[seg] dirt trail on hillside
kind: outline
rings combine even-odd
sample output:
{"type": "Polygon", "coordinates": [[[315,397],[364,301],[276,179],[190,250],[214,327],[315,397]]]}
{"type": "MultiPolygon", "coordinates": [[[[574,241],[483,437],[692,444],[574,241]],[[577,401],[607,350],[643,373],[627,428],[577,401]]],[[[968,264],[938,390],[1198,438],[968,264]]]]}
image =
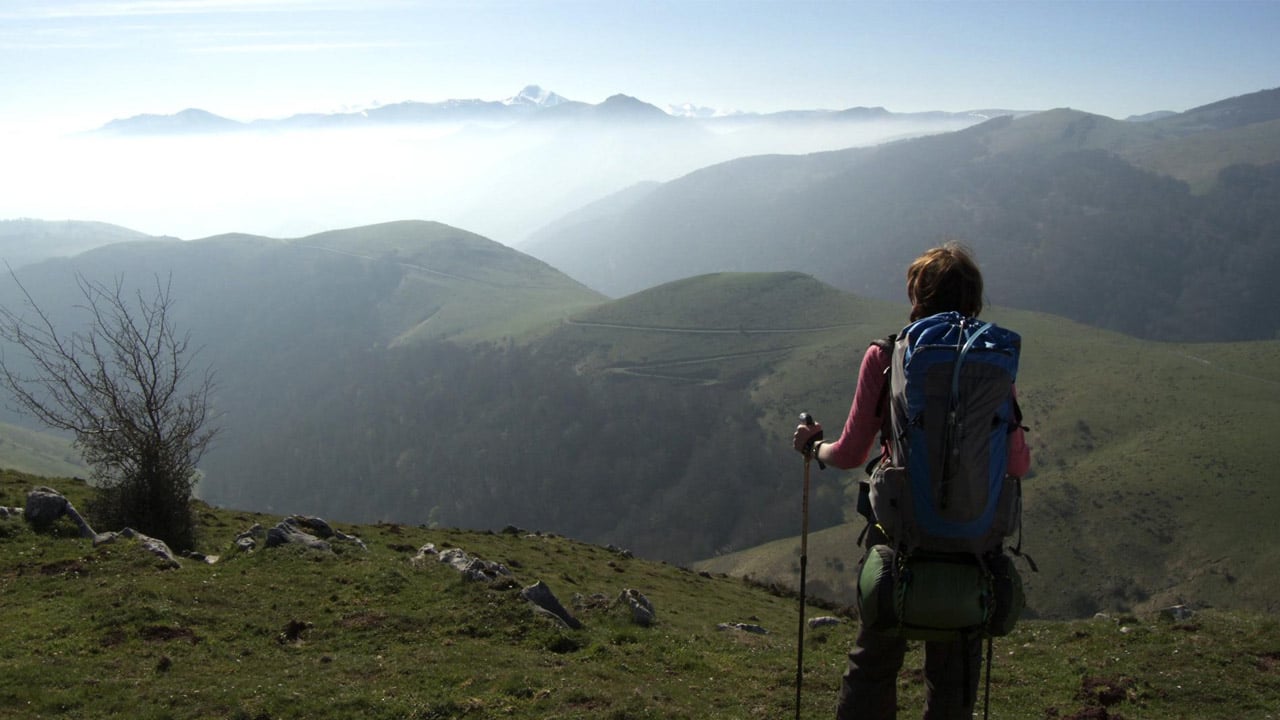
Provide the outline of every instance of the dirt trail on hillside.
{"type": "Polygon", "coordinates": [[[1196,362],[1218,372],[1259,382],[1274,386],[1280,387],[1280,381],[1227,369],[1216,365],[1210,360],[1186,353],[1182,352],[1171,353],[1178,357],[1196,362]]]}
{"type": "Polygon", "coordinates": [[[586,321],[567,319],[566,324],[577,326],[648,332],[691,334],[734,334],[749,335],[772,334],[800,334],[827,331],[851,327],[859,324],[854,322],[802,328],[689,328],[586,321]]]}
{"type": "Polygon", "coordinates": [[[615,365],[602,368],[602,372],[660,379],[702,386],[709,386],[719,384],[724,381],[716,379],[705,379],[666,374],[652,371],[664,368],[682,367],[771,354],[785,354],[796,346],[782,347],[709,356],[626,365],[615,365]]]}

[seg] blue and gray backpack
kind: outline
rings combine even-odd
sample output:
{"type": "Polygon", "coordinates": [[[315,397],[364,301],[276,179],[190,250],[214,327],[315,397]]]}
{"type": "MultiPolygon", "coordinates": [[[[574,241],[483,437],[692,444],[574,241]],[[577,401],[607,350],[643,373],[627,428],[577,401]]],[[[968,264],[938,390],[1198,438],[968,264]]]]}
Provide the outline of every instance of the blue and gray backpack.
{"type": "Polygon", "coordinates": [[[1005,538],[1020,528],[1021,498],[1019,479],[1006,476],[1009,436],[1022,422],[1013,392],[1022,341],[1016,332],[951,311],[919,319],[881,345],[892,352],[883,404],[885,454],[872,468],[869,489],[871,519],[886,541],[871,548],[860,572],[859,595],[864,617],[881,630],[895,630],[913,638],[932,639],[974,634],[999,635],[1009,632],[1021,609],[1021,581],[1002,551],[1005,538]]]}
{"type": "Polygon", "coordinates": [[[883,530],[898,545],[911,549],[981,554],[997,548],[1017,525],[1016,488],[1006,488],[1008,436],[1021,422],[1012,391],[1018,368],[1021,339],[1015,332],[952,311],[916,320],[895,337],[888,381],[888,454],[871,480],[872,509],[883,530]]]}

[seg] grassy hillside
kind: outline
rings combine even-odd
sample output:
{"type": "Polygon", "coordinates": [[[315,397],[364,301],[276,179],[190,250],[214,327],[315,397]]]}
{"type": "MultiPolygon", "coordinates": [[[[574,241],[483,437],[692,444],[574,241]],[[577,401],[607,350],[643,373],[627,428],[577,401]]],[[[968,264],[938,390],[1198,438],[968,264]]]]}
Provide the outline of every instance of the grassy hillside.
{"type": "MultiPolygon", "coordinates": [[[[1025,485],[1025,545],[1042,569],[1026,578],[1033,610],[1048,616],[1086,616],[1098,610],[1150,609],[1179,602],[1276,610],[1274,568],[1280,560],[1280,530],[1272,519],[1280,508],[1280,495],[1270,483],[1280,462],[1280,448],[1268,439],[1280,418],[1280,342],[1215,345],[1155,344],[1080,326],[1050,316],[996,309],[989,318],[1022,332],[1025,346],[1018,387],[1033,454],[1033,469],[1025,485]]],[[[778,363],[777,378],[756,386],[757,404],[766,408],[806,406],[836,434],[848,410],[856,369],[851,358],[843,371],[825,367],[802,382],[786,382],[788,362],[778,363]]],[[[863,523],[859,518],[847,526],[829,530],[817,544],[810,576],[836,600],[850,601],[857,551],[853,542],[863,523]]],[[[706,561],[704,568],[794,583],[796,539],[706,561]]],[[[794,421],[779,412],[770,424],[775,442],[785,443],[794,421]]],[[[845,483],[862,477],[861,470],[840,474],[845,483]]],[[[796,361],[792,374],[810,367],[796,361]]]]}
{"type": "MultiPolygon", "coordinates": [[[[1040,314],[993,307],[987,317],[1022,332],[1025,351],[1019,385],[1035,462],[1026,486],[1026,545],[1042,568],[1027,579],[1035,612],[1052,617],[1083,617],[1098,611],[1146,610],[1179,602],[1272,611],[1277,587],[1269,569],[1279,560],[1280,530],[1269,520],[1280,508],[1280,495],[1269,486],[1280,452],[1269,436],[1280,420],[1280,342],[1187,345],[1143,341],[1040,314]]],[[[543,352],[555,348],[580,371],[746,392],[768,445],[785,449],[799,410],[811,411],[836,436],[847,413],[859,361],[869,341],[900,328],[906,307],[867,301],[833,290],[802,274],[715,274],[674,283],[584,312],[548,338],[543,352]]],[[[710,560],[702,567],[795,584],[797,539],[710,560]]],[[[811,576],[829,599],[848,603],[860,521],[830,532],[833,538],[811,576]]],[[[798,531],[800,460],[793,455],[761,469],[758,483],[785,504],[750,508],[749,514],[785,516],[798,531]]],[[[849,490],[862,471],[815,473],[814,512],[817,517],[852,516],[849,490]]],[[[726,436],[709,421],[698,436],[729,457],[741,452],[742,439],[726,436]]]]}
{"type": "MultiPolygon", "coordinates": [[[[180,322],[197,333],[216,352],[227,344],[246,352],[245,343],[293,342],[291,335],[307,332],[339,342],[360,333],[383,345],[446,338],[480,341],[519,335],[601,301],[602,297],[541,262],[474,234],[438,223],[405,221],[328,232],[289,241],[235,234],[190,241],[118,243],[69,259],[46,262],[24,269],[19,275],[41,304],[52,308],[58,321],[77,300],[73,275],[78,272],[92,278],[123,278],[127,284],[151,283],[153,277],[171,278],[180,322]]],[[[0,302],[17,303],[12,282],[0,285],[0,302]]]]}
{"type": "Polygon", "coordinates": [[[0,423],[0,468],[7,468],[36,475],[55,477],[73,476],[84,477],[89,473],[79,453],[66,438],[7,423],[0,423]]]}
{"type": "Polygon", "coordinates": [[[107,223],[82,221],[49,221],[30,219],[0,219],[0,260],[15,268],[52,257],[69,257],[94,248],[116,243],[142,240],[149,237],[143,233],[107,223]]]}
{"type": "MultiPolygon", "coordinates": [[[[618,552],[543,533],[482,533],[388,525],[338,527],[363,539],[368,551],[335,541],[333,553],[293,548],[232,550],[232,538],[255,522],[272,526],[279,518],[201,506],[202,550],[220,556],[214,565],[187,558],[178,569],[162,569],[156,558],[129,539],[94,547],[65,520],[39,535],[19,519],[0,519],[0,602],[10,625],[0,642],[0,718],[496,718],[731,719],[792,717],[795,697],[796,601],[739,581],[626,557],[618,552]],[[415,565],[410,559],[428,542],[501,563],[514,575],[495,584],[466,583],[455,570],[434,560],[415,565]],[[533,614],[519,590],[542,580],[584,625],[576,631],[533,614]],[[658,622],[642,628],[611,603],[625,587],[641,591],[654,605],[658,622]],[[768,634],[716,629],[723,622],[762,626],[768,634]]],[[[1146,614],[1063,623],[1027,621],[997,643],[991,694],[992,716],[1006,718],[1199,718],[1220,716],[1223,707],[1242,720],[1271,718],[1280,700],[1280,627],[1274,619],[1209,610],[1177,623],[1146,614]]],[[[806,631],[803,718],[827,718],[855,625],[847,620],[837,626],[806,631]]],[[[0,505],[19,505],[32,484],[54,485],[81,507],[87,490],[76,482],[0,473],[0,505]]],[[[913,646],[899,684],[904,715],[921,712],[920,648],[913,646]]]]}
{"type": "MultiPolygon", "coordinates": [[[[231,236],[188,243],[146,243],[95,250],[70,265],[43,262],[22,276],[41,301],[61,295],[35,281],[71,271],[126,266],[132,274],[172,271],[181,323],[218,374],[217,417],[224,431],[204,462],[201,496],[222,505],[272,512],[307,512],[349,522],[392,522],[497,529],[508,523],[551,530],[595,543],[627,545],[644,557],[682,563],[722,556],[795,534],[799,528],[799,461],[787,441],[799,411],[811,411],[835,436],[847,411],[858,362],[868,342],[901,327],[906,307],[858,298],[798,273],[722,273],[688,279],[606,303],[540,264],[466,233],[428,223],[398,223],[305,242],[231,236]],[[433,296],[454,327],[420,342],[405,342],[405,330],[420,326],[433,296]],[[540,291],[552,287],[543,304],[521,290],[540,291]]],[[[1044,315],[995,308],[989,316],[1023,333],[1026,349],[1020,386],[1036,462],[1027,484],[1027,545],[1043,569],[1028,581],[1034,610],[1044,617],[1087,617],[1097,610],[1145,610],[1178,600],[1260,612],[1274,610],[1278,499],[1269,484],[1280,457],[1270,435],[1279,424],[1280,343],[1180,345],[1142,341],[1044,315]]],[[[858,474],[828,471],[815,474],[812,519],[815,533],[849,518],[848,490],[858,474]]],[[[847,600],[847,577],[814,575],[828,597],[847,600]]],[[[848,547],[819,565],[849,569],[858,552],[848,547]]],[[[792,563],[784,558],[770,575],[794,585],[792,563]]],[[[1004,285],[991,283],[992,297],[1004,297],[1004,285]]]]}
{"type": "Polygon", "coordinates": [[[400,284],[384,311],[398,327],[403,328],[394,343],[413,343],[438,338],[452,338],[473,341],[523,335],[545,323],[602,301],[603,297],[542,262],[467,231],[432,222],[404,221],[322,233],[293,241],[293,245],[396,266],[402,273],[400,284]]]}
{"type": "Polygon", "coordinates": [[[843,293],[800,273],[720,273],[674,282],[578,313],[540,344],[575,357],[582,371],[605,371],[716,382],[748,382],[772,373],[790,357],[828,357],[827,348],[844,346],[848,338],[874,333],[900,311],[894,306],[843,293]]]}
{"type": "Polygon", "coordinates": [[[1142,167],[1186,182],[1194,191],[1203,194],[1213,188],[1222,169],[1237,164],[1249,164],[1262,165],[1280,162],[1280,120],[1272,120],[1242,127],[1208,131],[1187,137],[1174,138],[1134,148],[1124,153],[1125,157],[1142,167]]]}

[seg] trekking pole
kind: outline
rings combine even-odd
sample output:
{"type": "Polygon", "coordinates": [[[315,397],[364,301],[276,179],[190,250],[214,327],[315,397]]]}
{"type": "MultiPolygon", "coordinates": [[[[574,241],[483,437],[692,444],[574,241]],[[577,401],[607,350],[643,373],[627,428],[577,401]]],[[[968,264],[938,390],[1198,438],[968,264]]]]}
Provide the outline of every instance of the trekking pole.
{"type": "Polygon", "coordinates": [[[987,640],[986,657],[985,688],[984,699],[983,720],[989,720],[989,715],[992,659],[993,645],[992,637],[988,636],[987,640]]]}
{"type": "MultiPolygon", "coordinates": [[[[797,647],[796,691],[795,712],[796,720],[800,720],[803,679],[803,659],[805,619],[807,561],[807,541],[809,517],[809,494],[810,482],[809,473],[812,456],[811,451],[804,452],[803,468],[801,555],[800,561],[799,612],[799,623],[797,647]]],[[[800,415],[800,421],[809,426],[814,424],[813,417],[806,412],[800,415]]],[[[810,440],[810,446],[823,438],[820,430],[810,440]]]]}

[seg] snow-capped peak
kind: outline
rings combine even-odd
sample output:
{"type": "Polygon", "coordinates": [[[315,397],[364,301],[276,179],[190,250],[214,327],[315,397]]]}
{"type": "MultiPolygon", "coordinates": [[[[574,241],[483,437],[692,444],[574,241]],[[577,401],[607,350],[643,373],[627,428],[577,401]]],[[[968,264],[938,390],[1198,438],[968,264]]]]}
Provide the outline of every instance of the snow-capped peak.
{"type": "Polygon", "coordinates": [[[722,117],[739,114],[737,111],[725,111],[709,107],[701,106],[686,102],[681,104],[676,105],[668,104],[663,109],[670,115],[683,118],[704,119],[718,117],[722,117]]]}
{"type": "Polygon", "coordinates": [[[524,87],[517,95],[502,101],[506,105],[522,105],[538,107],[551,107],[566,102],[566,99],[553,92],[543,89],[535,84],[524,87]]]}

